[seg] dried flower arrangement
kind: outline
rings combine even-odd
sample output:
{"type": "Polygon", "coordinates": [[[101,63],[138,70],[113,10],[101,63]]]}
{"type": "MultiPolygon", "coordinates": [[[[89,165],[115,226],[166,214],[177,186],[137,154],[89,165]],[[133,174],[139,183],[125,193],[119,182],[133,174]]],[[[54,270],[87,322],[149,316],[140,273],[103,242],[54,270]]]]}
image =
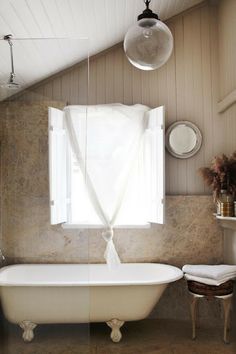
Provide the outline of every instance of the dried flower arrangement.
{"type": "Polygon", "coordinates": [[[199,169],[199,173],[203,178],[206,184],[212,188],[214,200],[215,202],[218,198],[222,189],[226,189],[228,193],[230,193],[235,199],[236,195],[236,151],[229,157],[223,154],[214,158],[211,163],[210,167],[204,167],[199,169]]]}

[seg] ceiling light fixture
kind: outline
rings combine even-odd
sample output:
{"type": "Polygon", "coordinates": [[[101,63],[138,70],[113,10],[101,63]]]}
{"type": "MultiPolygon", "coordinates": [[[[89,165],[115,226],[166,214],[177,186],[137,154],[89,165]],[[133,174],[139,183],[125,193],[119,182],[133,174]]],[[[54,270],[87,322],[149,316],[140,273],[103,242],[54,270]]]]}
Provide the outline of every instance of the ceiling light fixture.
{"type": "Polygon", "coordinates": [[[13,57],[13,47],[12,36],[10,33],[9,35],[5,35],[3,39],[8,42],[10,49],[11,66],[11,70],[10,75],[8,82],[1,85],[1,87],[7,88],[13,90],[18,89],[22,86],[19,83],[15,82],[14,62],[13,57]]]}
{"type": "Polygon", "coordinates": [[[173,37],[169,28],[161,21],[159,19],[157,14],[153,13],[149,6],[151,0],[143,0],[147,8],[138,17],[138,22],[127,31],[124,40],[124,50],[127,57],[131,64],[142,70],[154,70],[159,68],[167,62],[171,55],[173,48],[173,37]]]}

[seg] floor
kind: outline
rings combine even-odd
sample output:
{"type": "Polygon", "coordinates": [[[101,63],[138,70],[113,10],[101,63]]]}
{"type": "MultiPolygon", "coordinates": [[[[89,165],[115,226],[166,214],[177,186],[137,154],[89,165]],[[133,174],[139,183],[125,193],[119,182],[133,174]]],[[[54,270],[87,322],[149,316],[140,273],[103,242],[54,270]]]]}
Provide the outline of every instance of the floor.
{"type": "Polygon", "coordinates": [[[199,328],[197,331],[197,338],[195,341],[191,340],[191,332],[190,323],[177,321],[163,320],[146,320],[133,323],[129,323],[125,324],[122,331],[123,337],[122,341],[118,344],[112,343],[109,338],[110,330],[105,324],[79,325],[48,325],[38,326],[35,332],[35,337],[32,343],[25,344],[21,338],[21,330],[16,326],[8,324],[6,321],[1,321],[0,328],[0,353],[3,354],[144,354],[236,354],[236,330],[231,330],[231,344],[224,344],[222,340],[223,328],[199,328]]]}

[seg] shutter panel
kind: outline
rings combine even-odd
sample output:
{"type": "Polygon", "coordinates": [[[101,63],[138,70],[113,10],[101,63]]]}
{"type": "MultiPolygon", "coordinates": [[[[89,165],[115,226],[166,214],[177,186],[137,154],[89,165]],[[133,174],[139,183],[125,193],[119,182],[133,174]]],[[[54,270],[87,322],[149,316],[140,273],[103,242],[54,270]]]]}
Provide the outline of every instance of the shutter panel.
{"type": "Polygon", "coordinates": [[[149,222],[163,224],[164,222],[165,193],[165,108],[166,107],[162,106],[151,110],[147,112],[148,118],[149,144],[149,170],[150,168],[149,177],[150,186],[149,189],[150,197],[149,222]]]}
{"type": "Polygon", "coordinates": [[[66,131],[64,127],[63,113],[61,110],[49,107],[49,173],[50,201],[50,220],[52,225],[62,223],[67,221],[67,168],[66,170],[67,162],[67,146],[66,131]]]}

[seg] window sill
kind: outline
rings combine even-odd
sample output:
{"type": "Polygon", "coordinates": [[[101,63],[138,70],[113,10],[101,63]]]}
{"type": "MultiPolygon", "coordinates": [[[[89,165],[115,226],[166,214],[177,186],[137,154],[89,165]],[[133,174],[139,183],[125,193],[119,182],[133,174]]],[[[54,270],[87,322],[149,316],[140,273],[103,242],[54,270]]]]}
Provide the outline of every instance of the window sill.
{"type": "MultiPolygon", "coordinates": [[[[63,223],[62,226],[63,229],[104,229],[107,228],[103,225],[99,225],[83,224],[79,224],[63,223]]],[[[151,226],[150,222],[146,224],[132,225],[116,225],[112,228],[117,229],[149,229],[151,226]]]]}

